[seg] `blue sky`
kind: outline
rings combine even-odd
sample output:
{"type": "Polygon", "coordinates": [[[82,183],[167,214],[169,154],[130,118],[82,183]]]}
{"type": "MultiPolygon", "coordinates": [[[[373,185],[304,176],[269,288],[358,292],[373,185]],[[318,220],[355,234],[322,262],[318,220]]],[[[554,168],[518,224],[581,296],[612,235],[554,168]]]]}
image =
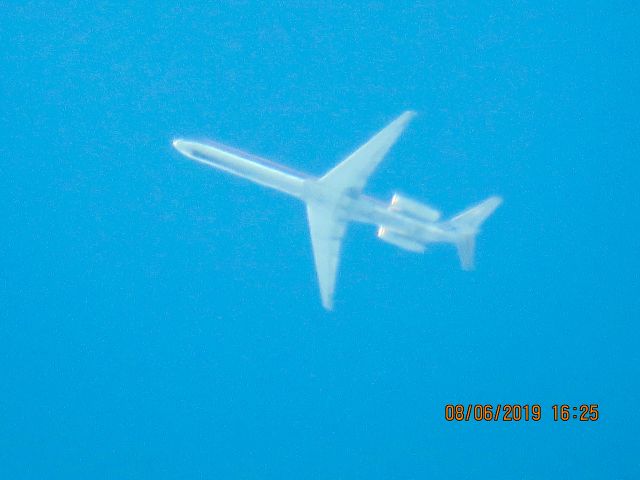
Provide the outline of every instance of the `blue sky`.
{"type": "Polygon", "coordinates": [[[0,145],[1,279],[0,298],[0,473],[3,478],[448,478],[638,478],[639,319],[639,76],[638,7],[632,2],[359,2],[204,2],[180,3],[70,2],[69,6],[35,1],[5,6],[0,13],[0,145]],[[333,314],[320,307],[304,210],[295,200],[187,161],[170,148],[176,136],[208,137],[319,176],[406,108],[420,113],[370,181],[366,192],[387,200],[396,190],[452,214],[494,193],[506,199],[478,239],[477,270],[463,273],[451,248],[439,247],[420,257],[379,242],[370,227],[354,225],[347,233],[333,314]],[[540,423],[447,423],[443,417],[447,403],[541,403],[544,417],[540,423]],[[596,423],[553,422],[551,404],[599,403],[602,418],[596,423]]]}

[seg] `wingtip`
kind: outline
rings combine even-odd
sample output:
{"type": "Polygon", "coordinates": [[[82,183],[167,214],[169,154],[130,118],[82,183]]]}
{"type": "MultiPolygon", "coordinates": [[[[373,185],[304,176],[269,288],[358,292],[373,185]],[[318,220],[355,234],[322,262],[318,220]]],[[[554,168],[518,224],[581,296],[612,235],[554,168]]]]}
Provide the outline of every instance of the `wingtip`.
{"type": "Polygon", "coordinates": [[[328,311],[332,311],[334,306],[333,298],[333,294],[328,294],[330,295],[321,295],[321,301],[323,308],[327,310],[328,311]]]}

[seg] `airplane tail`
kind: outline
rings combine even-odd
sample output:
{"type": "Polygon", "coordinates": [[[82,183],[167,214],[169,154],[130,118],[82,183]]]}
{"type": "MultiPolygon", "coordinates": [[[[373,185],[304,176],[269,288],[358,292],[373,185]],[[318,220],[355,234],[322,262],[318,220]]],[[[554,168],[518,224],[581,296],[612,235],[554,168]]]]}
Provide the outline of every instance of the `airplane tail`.
{"type": "Polygon", "coordinates": [[[472,269],[474,264],[475,244],[475,239],[481,225],[495,210],[502,202],[501,197],[493,196],[457,215],[448,221],[448,224],[455,229],[459,236],[455,243],[462,268],[466,270],[472,269]]]}

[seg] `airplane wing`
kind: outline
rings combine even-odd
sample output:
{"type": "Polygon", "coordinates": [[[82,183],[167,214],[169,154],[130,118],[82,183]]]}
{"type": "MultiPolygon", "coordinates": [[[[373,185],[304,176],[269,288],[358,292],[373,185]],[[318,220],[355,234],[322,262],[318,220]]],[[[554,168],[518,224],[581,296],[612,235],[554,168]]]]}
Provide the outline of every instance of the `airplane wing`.
{"type": "Polygon", "coordinates": [[[322,304],[326,309],[331,310],[333,306],[333,298],[342,240],[346,230],[346,221],[336,217],[335,210],[322,205],[312,204],[307,204],[307,212],[317,275],[319,281],[322,304]]]}
{"type": "Polygon", "coordinates": [[[409,122],[416,114],[412,111],[406,111],[335,167],[322,177],[319,182],[334,186],[336,190],[341,191],[351,190],[355,193],[360,193],[364,187],[369,177],[396,141],[409,122]]]}
{"type": "MultiPolygon", "coordinates": [[[[407,111],[402,114],[353,153],[317,181],[330,187],[337,193],[346,194],[359,194],[365,186],[367,180],[392,146],[396,141],[410,120],[415,116],[415,112],[407,111]]],[[[315,263],[323,306],[331,311],[333,304],[333,297],[335,286],[342,240],[346,230],[347,220],[337,217],[335,205],[328,205],[307,203],[307,212],[315,263]]]]}

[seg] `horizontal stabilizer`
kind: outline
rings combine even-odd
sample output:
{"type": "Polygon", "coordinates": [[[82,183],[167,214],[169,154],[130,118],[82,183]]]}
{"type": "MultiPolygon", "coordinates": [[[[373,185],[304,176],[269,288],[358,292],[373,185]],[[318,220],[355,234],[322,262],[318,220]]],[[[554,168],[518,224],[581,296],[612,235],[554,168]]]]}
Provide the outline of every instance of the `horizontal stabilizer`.
{"type": "Polygon", "coordinates": [[[500,197],[494,196],[466,210],[452,218],[448,223],[456,230],[459,236],[455,243],[463,270],[471,270],[474,266],[476,236],[482,223],[489,217],[502,202],[500,197]]]}
{"type": "Polygon", "coordinates": [[[475,246],[475,234],[470,234],[468,235],[464,235],[461,239],[456,242],[456,246],[462,269],[465,270],[471,270],[474,268],[475,246]]]}
{"type": "Polygon", "coordinates": [[[462,232],[471,232],[475,233],[480,226],[495,210],[502,202],[501,197],[493,196],[455,216],[449,220],[449,224],[462,232]]]}

